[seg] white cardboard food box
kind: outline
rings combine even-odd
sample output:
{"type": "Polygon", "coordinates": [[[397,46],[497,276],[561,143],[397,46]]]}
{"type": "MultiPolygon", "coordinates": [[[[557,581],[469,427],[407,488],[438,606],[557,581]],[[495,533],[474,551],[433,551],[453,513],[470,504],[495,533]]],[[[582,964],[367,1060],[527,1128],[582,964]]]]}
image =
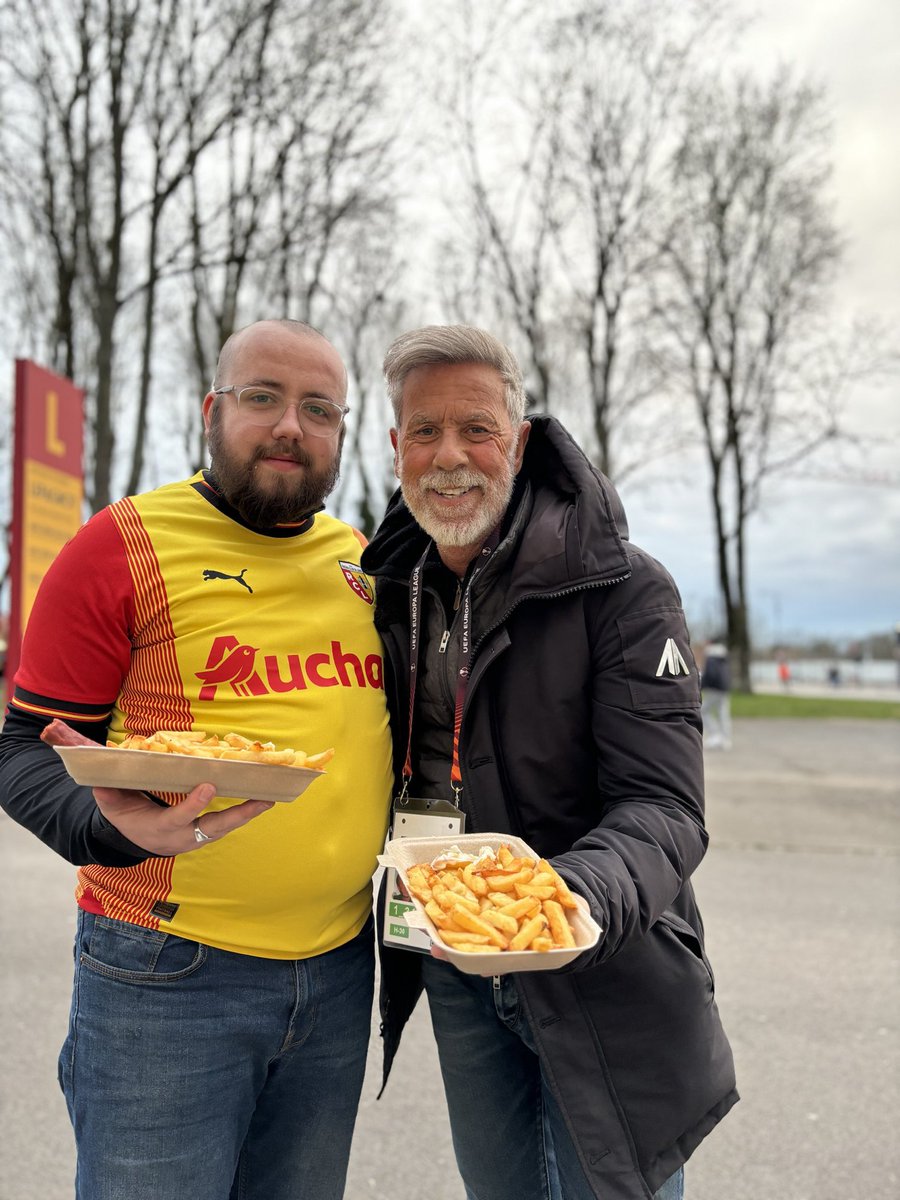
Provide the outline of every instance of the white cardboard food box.
{"type": "Polygon", "coordinates": [[[320,770],[275,764],[105,747],[97,746],[54,746],[75,782],[92,787],[105,787],[175,793],[188,793],[200,783],[211,783],[216,787],[218,795],[230,798],[250,798],[274,802],[289,802],[299,797],[308,786],[325,773],[320,770]]]}
{"type": "MultiPolygon", "coordinates": [[[[575,948],[555,949],[543,952],[529,950],[512,952],[487,949],[482,953],[461,952],[441,942],[440,933],[425,912],[421,902],[410,896],[415,909],[404,916],[412,927],[426,930],[450,962],[464,973],[485,975],[504,974],[514,972],[556,969],[570,962],[586,949],[596,945],[602,932],[598,924],[590,917],[586,900],[577,896],[578,909],[571,912],[570,920],[576,944],[575,948]]],[[[508,834],[474,833],[438,838],[405,838],[388,841],[379,860],[382,866],[394,866],[404,884],[408,888],[407,870],[419,862],[430,862],[453,847],[467,854],[477,855],[484,846],[496,851],[505,843],[516,857],[541,858],[523,840],[508,834]]]]}

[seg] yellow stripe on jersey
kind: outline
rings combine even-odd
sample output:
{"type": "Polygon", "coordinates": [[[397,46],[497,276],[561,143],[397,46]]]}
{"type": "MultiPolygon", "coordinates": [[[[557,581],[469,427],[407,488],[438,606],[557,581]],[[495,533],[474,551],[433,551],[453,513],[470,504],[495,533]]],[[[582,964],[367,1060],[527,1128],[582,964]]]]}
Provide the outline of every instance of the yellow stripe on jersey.
{"type": "Polygon", "coordinates": [[[121,535],[131,573],[135,600],[135,650],[130,671],[119,699],[119,710],[128,713],[127,731],[190,728],[191,708],[185,695],[176,654],[176,642],[169,612],[165,579],[148,530],[142,522],[134,502],[127,498],[110,506],[109,512],[121,535]]]}
{"type": "MultiPolygon", "coordinates": [[[[314,753],[334,745],[335,755],[325,774],[295,801],[277,806],[224,839],[171,859],[154,859],[127,869],[87,867],[80,871],[81,903],[114,916],[233,951],[272,958],[305,958],[343,944],[361,929],[371,905],[370,881],[386,830],[391,782],[390,745],[384,693],[382,647],[374,628],[371,583],[358,568],[360,543],[354,530],[326,514],[317,514],[312,528],[295,536],[267,537],[228,519],[186,480],[113,505],[113,515],[125,545],[136,595],[132,663],[113,714],[109,736],[118,741],[128,732],[147,734],[159,728],[195,728],[222,735],[230,732],[314,753]]],[[[235,800],[217,796],[209,810],[230,806],[235,800]]]]}

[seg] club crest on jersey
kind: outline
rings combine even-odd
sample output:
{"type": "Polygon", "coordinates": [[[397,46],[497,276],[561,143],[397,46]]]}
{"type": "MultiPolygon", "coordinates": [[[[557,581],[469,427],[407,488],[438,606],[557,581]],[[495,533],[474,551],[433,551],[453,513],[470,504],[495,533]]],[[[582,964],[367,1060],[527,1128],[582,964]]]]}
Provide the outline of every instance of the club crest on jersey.
{"type": "Polygon", "coordinates": [[[370,605],[374,604],[374,591],[371,584],[359,565],[340,560],[338,564],[348,584],[357,595],[370,605]]]}

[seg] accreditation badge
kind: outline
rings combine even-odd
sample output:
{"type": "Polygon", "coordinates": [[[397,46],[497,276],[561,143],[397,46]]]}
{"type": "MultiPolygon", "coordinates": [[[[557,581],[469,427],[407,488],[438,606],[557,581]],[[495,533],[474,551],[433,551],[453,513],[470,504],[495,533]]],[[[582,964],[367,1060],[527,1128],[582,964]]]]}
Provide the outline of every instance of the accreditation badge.
{"type": "MultiPolygon", "coordinates": [[[[412,797],[397,797],[393,807],[392,838],[417,837],[441,838],[455,836],[464,832],[465,816],[462,810],[447,800],[429,800],[412,797]]],[[[415,907],[402,892],[396,869],[388,866],[386,873],[383,944],[430,954],[432,940],[426,931],[409,928],[404,915],[415,907]]]]}

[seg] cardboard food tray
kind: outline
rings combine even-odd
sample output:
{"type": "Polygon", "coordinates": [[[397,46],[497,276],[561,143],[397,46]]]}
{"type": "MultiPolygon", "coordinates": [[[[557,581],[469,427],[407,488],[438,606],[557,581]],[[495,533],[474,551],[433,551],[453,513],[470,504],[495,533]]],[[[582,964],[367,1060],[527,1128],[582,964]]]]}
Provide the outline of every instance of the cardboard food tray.
{"type": "Polygon", "coordinates": [[[201,783],[213,783],[219,795],[231,798],[284,802],[292,801],[325,772],[313,769],[238,760],[226,760],[140,750],[127,750],[97,746],[53,747],[62,759],[70,776],[79,784],[95,787],[107,787],[154,792],[187,793],[201,783]]]}
{"type": "MultiPolygon", "coordinates": [[[[487,950],[482,953],[461,952],[443,943],[439,931],[427,915],[421,902],[411,895],[415,910],[405,917],[409,924],[426,930],[448,959],[462,972],[482,975],[556,969],[570,962],[599,940],[601,929],[588,913],[586,902],[577,896],[579,908],[572,911],[570,920],[576,944],[575,948],[555,949],[544,952],[487,950]]],[[[477,855],[483,847],[489,847],[496,852],[502,844],[508,845],[515,856],[528,857],[538,860],[540,856],[521,839],[508,834],[477,833],[445,836],[438,838],[405,838],[388,841],[380,861],[382,865],[395,867],[404,884],[408,888],[407,870],[417,863],[431,861],[454,845],[466,853],[477,855]]]]}

